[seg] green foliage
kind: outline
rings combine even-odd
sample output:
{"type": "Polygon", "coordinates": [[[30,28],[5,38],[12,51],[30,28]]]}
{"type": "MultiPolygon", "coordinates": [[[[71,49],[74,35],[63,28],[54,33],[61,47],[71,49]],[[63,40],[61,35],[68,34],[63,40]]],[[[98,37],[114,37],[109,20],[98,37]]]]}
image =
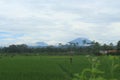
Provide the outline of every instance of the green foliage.
{"type": "Polygon", "coordinates": [[[75,78],[72,79],[75,80],[75,79],[78,80],[102,80],[100,79],[106,80],[100,76],[97,75],[101,74],[105,73],[104,72],[98,69],[98,68],[100,64],[100,62],[97,57],[89,56],[88,58],[87,56],[89,63],[90,61],[91,67],[90,68],[86,68],[82,71],[81,75],[79,74],[75,74],[75,77],[77,77],[77,79],[75,78]],[[87,73],[90,73],[89,78],[87,75],[86,77],[87,73]]]}
{"type": "Polygon", "coordinates": [[[109,56],[109,59],[111,63],[110,70],[111,76],[111,80],[118,80],[114,78],[115,75],[114,74],[116,69],[119,68],[120,64],[119,66],[119,63],[115,63],[115,61],[119,60],[119,57],[115,56],[109,56]]]}
{"type": "MultiPolygon", "coordinates": [[[[89,63],[90,61],[91,67],[92,68],[87,68],[83,69],[83,70],[80,75],[79,73],[75,74],[74,75],[74,76],[73,80],[107,80],[109,79],[105,79],[102,75],[101,77],[100,74],[104,74],[102,73],[107,74],[109,73],[105,73],[105,70],[104,72],[99,69],[99,65],[101,65],[102,64],[98,58],[99,57],[92,57],[94,56],[90,57],[92,56],[87,56],[89,63]],[[88,78],[87,74],[90,73],[88,78]]],[[[119,63],[115,63],[115,62],[119,62],[119,57],[117,56],[109,56],[108,59],[111,63],[109,67],[110,67],[110,74],[111,76],[109,80],[119,80],[115,78],[115,70],[119,69],[119,65],[120,65],[119,63]]]]}

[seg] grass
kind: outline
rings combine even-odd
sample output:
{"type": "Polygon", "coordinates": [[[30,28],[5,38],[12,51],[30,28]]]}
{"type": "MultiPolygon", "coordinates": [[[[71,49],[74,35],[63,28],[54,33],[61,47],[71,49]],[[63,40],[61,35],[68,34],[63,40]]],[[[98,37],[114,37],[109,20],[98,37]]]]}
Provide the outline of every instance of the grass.
{"type": "MultiPolygon", "coordinates": [[[[87,57],[83,56],[73,56],[73,62],[74,63],[70,64],[69,56],[17,56],[13,57],[7,56],[2,56],[0,59],[0,80],[72,80],[74,74],[79,73],[80,73],[86,68],[90,68],[91,66],[91,65],[88,60],[87,57]]],[[[104,71],[104,73],[100,75],[102,76],[108,80],[112,79],[111,78],[111,61],[108,56],[101,56],[97,58],[101,61],[99,68],[102,71],[104,71]]],[[[120,80],[120,67],[119,67],[115,70],[114,71],[114,77],[118,80],[120,80]]],[[[114,61],[116,62],[113,63],[120,64],[120,58],[114,61]]],[[[89,75],[90,75],[90,73],[86,74],[89,75]]]]}

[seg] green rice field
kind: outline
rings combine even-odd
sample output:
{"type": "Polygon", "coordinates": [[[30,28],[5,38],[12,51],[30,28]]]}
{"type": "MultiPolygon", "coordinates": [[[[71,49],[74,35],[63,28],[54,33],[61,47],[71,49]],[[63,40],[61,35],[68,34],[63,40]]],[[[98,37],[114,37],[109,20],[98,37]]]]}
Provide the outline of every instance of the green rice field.
{"type": "MultiPolygon", "coordinates": [[[[88,57],[84,56],[73,56],[72,59],[72,63],[70,63],[70,56],[16,56],[12,57],[10,56],[1,56],[0,59],[0,80],[73,80],[74,76],[74,74],[78,73],[81,74],[84,69],[91,68],[91,62],[90,62],[88,57]]],[[[100,65],[98,67],[99,70],[103,71],[103,73],[98,75],[103,77],[107,80],[111,80],[113,76],[116,80],[120,80],[120,65],[119,67],[120,61],[120,57],[116,57],[118,58],[114,60],[114,64],[112,64],[112,60],[109,59],[109,56],[97,56],[98,60],[100,61],[100,65]],[[111,71],[111,66],[113,66],[114,65],[118,66],[113,70],[111,71]],[[110,73],[112,72],[112,74],[110,73]]],[[[92,74],[88,72],[86,75],[88,76],[92,74]]]]}

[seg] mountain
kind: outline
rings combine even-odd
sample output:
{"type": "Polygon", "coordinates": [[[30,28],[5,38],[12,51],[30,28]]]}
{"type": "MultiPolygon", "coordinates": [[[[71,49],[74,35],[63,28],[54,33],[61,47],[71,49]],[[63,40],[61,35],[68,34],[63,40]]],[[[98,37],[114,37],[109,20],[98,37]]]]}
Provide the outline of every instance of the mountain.
{"type": "Polygon", "coordinates": [[[38,42],[34,43],[28,46],[32,47],[36,47],[34,48],[41,47],[47,47],[49,45],[47,43],[43,42],[38,42]]]}
{"type": "Polygon", "coordinates": [[[92,41],[86,38],[78,38],[76,39],[75,39],[69,42],[70,43],[77,44],[75,45],[82,46],[90,46],[90,44],[92,41]]]}
{"type": "Polygon", "coordinates": [[[44,42],[36,42],[36,46],[44,47],[48,46],[48,44],[44,42]]]}

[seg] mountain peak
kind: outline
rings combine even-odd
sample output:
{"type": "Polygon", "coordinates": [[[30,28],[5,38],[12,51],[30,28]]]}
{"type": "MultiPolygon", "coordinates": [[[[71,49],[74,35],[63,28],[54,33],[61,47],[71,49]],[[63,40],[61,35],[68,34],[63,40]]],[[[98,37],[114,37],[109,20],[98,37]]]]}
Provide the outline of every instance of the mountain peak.
{"type": "Polygon", "coordinates": [[[43,42],[35,42],[37,43],[32,43],[27,46],[34,47],[36,48],[37,47],[47,47],[49,45],[47,43],[43,42]]]}
{"type": "Polygon", "coordinates": [[[77,46],[88,46],[88,43],[91,43],[92,41],[86,38],[80,37],[78,38],[77,38],[69,42],[70,43],[74,43],[79,45],[77,46]]]}
{"type": "Polygon", "coordinates": [[[77,38],[74,40],[87,40],[87,38],[81,37],[77,38]]]}
{"type": "Polygon", "coordinates": [[[36,42],[37,47],[38,46],[42,46],[40,47],[44,46],[48,46],[48,44],[44,42],[36,42]]]}

